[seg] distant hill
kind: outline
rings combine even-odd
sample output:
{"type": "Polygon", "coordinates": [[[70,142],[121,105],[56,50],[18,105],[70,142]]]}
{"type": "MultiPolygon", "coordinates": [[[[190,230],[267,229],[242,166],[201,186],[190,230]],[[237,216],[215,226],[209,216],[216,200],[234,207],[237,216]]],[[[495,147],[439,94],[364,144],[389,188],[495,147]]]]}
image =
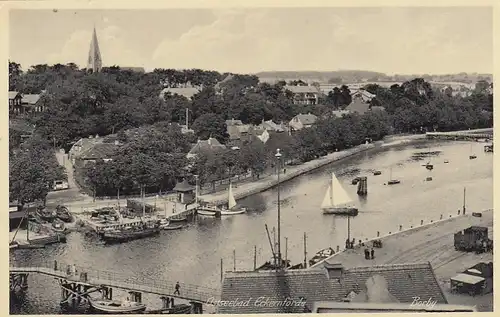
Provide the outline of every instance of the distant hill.
{"type": "Polygon", "coordinates": [[[270,71],[260,72],[255,74],[263,82],[275,82],[279,80],[285,80],[287,81],[300,79],[307,82],[334,83],[334,84],[343,83],[353,83],[366,81],[371,82],[382,82],[386,81],[393,82],[398,82],[410,80],[419,77],[423,78],[427,81],[442,82],[453,82],[474,83],[480,80],[492,81],[492,74],[465,73],[433,75],[427,74],[409,74],[402,75],[398,74],[390,76],[383,73],[370,71],[356,70],[340,70],[338,71],[270,71]]]}

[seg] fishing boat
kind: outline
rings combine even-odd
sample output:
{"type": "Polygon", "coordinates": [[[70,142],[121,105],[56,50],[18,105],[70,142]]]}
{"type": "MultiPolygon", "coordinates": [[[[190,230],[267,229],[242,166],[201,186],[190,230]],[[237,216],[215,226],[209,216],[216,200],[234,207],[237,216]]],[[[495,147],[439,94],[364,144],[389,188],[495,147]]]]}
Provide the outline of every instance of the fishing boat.
{"type": "Polygon", "coordinates": [[[56,214],[57,218],[67,223],[72,222],[73,218],[67,207],[60,205],[59,204],[56,208],[56,214]]]}
{"type": "Polygon", "coordinates": [[[400,180],[394,179],[392,177],[392,167],[390,170],[390,177],[388,182],[387,183],[388,185],[392,185],[399,184],[400,182],[400,180]]]}
{"type": "Polygon", "coordinates": [[[335,214],[356,216],[358,213],[358,208],[349,205],[352,201],[348,194],[344,189],[336,177],[334,173],[332,173],[330,184],[325,194],[321,207],[323,214],[335,214]]]}
{"type": "Polygon", "coordinates": [[[217,217],[218,213],[222,216],[228,216],[233,215],[242,214],[246,212],[246,208],[242,207],[237,207],[237,203],[234,196],[232,189],[232,184],[230,184],[228,191],[228,203],[227,208],[219,208],[216,206],[211,205],[203,206],[199,206],[197,213],[201,215],[217,217]]]}
{"type": "Polygon", "coordinates": [[[135,314],[144,312],[146,309],[146,305],[141,303],[129,301],[106,300],[102,299],[97,300],[95,299],[89,299],[89,302],[92,309],[99,313],[114,314],[135,314]]]}
{"type": "Polygon", "coordinates": [[[161,230],[157,223],[153,224],[146,224],[142,227],[127,227],[120,229],[104,230],[101,234],[101,239],[107,243],[118,243],[130,241],[147,237],[153,236],[159,234],[161,230]]]}
{"type": "Polygon", "coordinates": [[[315,264],[328,258],[334,254],[335,254],[335,251],[330,247],[328,248],[326,248],[319,251],[309,260],[309,266],[313,266],[315,264]]]}

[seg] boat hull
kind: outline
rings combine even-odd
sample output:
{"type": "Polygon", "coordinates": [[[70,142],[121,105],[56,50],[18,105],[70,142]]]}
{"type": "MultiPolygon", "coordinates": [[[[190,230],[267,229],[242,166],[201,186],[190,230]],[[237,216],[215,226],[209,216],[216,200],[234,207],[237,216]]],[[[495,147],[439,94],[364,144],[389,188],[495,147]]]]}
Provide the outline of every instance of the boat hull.
{"type": "Polygon", "coordinates": [[[389,185],[401,184],[400,183],[400,181],[398,180],[390,180],[386,183],[389,185]]]}
{"type": "Polygon", "coordinates": [[[331,214],[342,215],[357,216],[359,212],[360,211],[356,208],[352,207],[330,207],[326,208],[323,208],[323,214],[331,214]]]}
{"type": "Polygon", "coordinates": [[[101,300],[98,301],[90,300],[90,305],[95,312],[107,314],[135,314],[144,312],[146,309],[146,305],[144,304],[133,302],[129,302],[130,306],[124,304],[117,301],[113,301],[101,300]]]}
{"type": "Polygon", "coordinates": [[[160,233],[160,228],[150,228],[139,231],[123,232],[125,231],[117,232],[106,232],[102,233],[101,238],[107,243],[119,243],[148,237],[156,235],[160,233]]]}
{"type": "Polygon", "coordinates": [[[163,230],[178,230],[184,228],[184,226],[182,225],[169,225],[165,226],[161,226],[159,227],[163,230]]]}
{"type": "Polygon", "coordinates": [[[210,208],[201,208],[197,210],[197,214],[205,216],[218,217],[217,213],[219,212],[221,217],[222,216],[228,216],[242,214],[246,212],[246,208],[241,208],[233,210],[217,210],[217,211],[210,208]]]}
{"type": "Polygon", "coordinates": [[[176,217],[178,218],[171,217],[173,218],[169,218],[169,220],[171,223],[174,222],[183,222],[187,221],[187,218],[185,217],[176,217]]]}

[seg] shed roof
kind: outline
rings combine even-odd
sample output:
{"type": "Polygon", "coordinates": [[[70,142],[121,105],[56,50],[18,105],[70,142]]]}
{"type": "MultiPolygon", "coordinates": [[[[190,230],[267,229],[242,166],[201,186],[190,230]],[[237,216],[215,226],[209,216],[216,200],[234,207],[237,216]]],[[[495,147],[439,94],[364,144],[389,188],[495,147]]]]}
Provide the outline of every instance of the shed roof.
{"type": "Polygon", "coordinates": [[[450,279],[452,280],[468,284],[474,285],[481,282],[485,280],[484,278],[478,276],[466,274],[464,273],[460,273],[450,279]]]}

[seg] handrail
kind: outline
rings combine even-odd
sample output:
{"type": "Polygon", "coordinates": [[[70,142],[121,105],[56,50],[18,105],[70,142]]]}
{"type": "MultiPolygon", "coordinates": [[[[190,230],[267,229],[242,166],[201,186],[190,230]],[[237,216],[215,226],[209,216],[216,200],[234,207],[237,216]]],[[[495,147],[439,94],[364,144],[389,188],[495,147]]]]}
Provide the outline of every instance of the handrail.
{"type": "MultiPolygon", "coordinates": [[[[126,286],[147,292],[147,288],[152,292],[160,292],[166,295],[174,296],[175,287],[175,283],[170,282],[162,279],[154,278],[148,276],[123,273],[108,271],[96,270],[92,268],[81,266],[76,266],[78,274],[81,272],[87,273],[87,281],[91,283],[93,280],[102,284],[106,281],[112,286],[119,287],[113,283],[120,283],[127,284],[126,286]]],[[[190,299],[199,301],[206,302],[211,298],[218,298],[220,295],[220,290],[215,288],[184,283],[179,283],[180,287],[180,294],[178,297],[190,299]]],[[[40,273],[45,274],[50,274],[64,276],[71,276],[67,274],[67,265],[57,261],[57,267],[55,267],[55,262],[49,262],[43,261],[40,263],[27,265],[11,264],[11,269],[28,269],[31,271],[35,270],[40,273]]],[[[79,275],[72,275],[79,279],[79,275]]]]}

